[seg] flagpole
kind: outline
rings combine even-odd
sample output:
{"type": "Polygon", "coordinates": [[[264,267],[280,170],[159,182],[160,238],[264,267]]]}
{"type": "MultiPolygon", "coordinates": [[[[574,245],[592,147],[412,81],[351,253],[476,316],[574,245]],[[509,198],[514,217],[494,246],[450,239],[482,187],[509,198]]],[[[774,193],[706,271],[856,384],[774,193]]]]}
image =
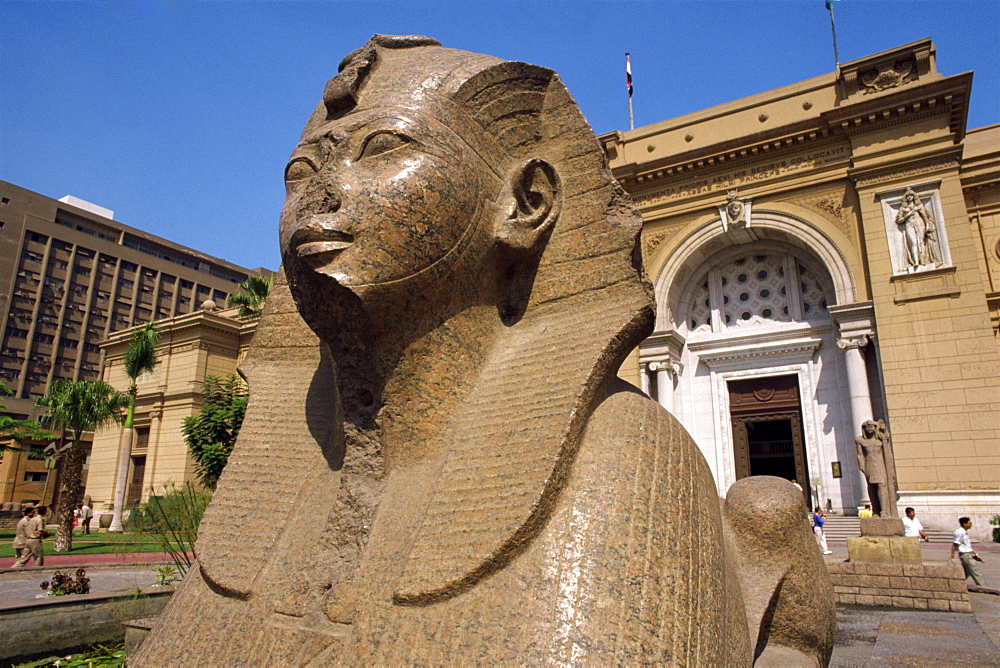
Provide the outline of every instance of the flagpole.
{"type": "Polygon", "coordinates": [[[630,96],[628,101],[629,105],[629,112],[630,130],[634,130],[634,123],[633,106],[631,97],[630,96]]]}
{"type": "Polygon", "coordinates": [[[634,120],[632,98],[632,82],[631,77],[630,56],[629,52],[625,52],[626,60],[626,77],[628,93],[629,119],[630,125],[630,130],[634,130],[634,120]]]}
{"type": "Polygon", "coordinates": [[[827,0],[825,3],[830,15],[834,54],[837,68],[839,68],[839,55],[838,51],[834,17],[833,2],[834,0],[827,0]]]}

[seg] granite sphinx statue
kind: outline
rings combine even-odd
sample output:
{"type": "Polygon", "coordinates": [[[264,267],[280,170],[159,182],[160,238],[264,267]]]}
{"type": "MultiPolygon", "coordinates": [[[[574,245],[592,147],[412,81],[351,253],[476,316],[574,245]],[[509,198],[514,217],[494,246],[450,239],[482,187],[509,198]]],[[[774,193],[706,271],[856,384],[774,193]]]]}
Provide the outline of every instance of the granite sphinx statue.
{"type": "Polygon", "coordinates": [[[345,58],[308,122],[286,169],[287,197],[279,226],[284,271],[269,298],[250,353],[241,367],[252,394],[240,438],[203,520],[197,545],[198,568],[189,574],[135,660],[140,665],[265,661],[272,665],[547,663],[617,663],[750,664],[757,660],[822,665],[830,656],[835,622],[831,586],[793,485],[774,478],[744,479],[720,502],[710,469],[691,438],[670,414],[615,374],[625,357],[653,329],[653,300],[637,248],[642,219],[608,170],[601,148],[564,84],[550,69],[441,47],[430,38],[378,36],[345,58]],[[271,535],[261,534],[260,508],[282,518],[271,535]]]}

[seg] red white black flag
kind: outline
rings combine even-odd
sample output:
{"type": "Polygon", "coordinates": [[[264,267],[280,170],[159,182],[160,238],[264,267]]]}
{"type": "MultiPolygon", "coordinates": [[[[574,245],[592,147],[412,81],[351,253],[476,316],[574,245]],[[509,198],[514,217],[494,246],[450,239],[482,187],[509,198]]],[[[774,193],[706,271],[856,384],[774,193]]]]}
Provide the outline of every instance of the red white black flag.
{"type": "Polygon", "coordinates": [[[629,98],[631,98],[633,93],[633,88],[631,68],[630,57],[629,53],[626,53],[626,81],[628,93],[629,98]]]}

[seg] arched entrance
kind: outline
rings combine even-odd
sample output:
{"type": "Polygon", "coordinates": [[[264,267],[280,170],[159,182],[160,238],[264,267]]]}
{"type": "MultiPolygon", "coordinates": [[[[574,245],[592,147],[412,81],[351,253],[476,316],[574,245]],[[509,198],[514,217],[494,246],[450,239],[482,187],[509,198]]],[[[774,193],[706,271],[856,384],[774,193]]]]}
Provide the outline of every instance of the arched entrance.
{"type": "Polygon", "coordinates": [[[679,418],[698,443],[713,470],[722,496],[734,481],[748,475],[776,475],[800,482],[809,503],[851,512],[862,492],[857,480],[847,368],[834,312],[845,299],[852,304],[856,293],[848,266],[838,248],[812,225],[787,214],[755,210],[753,235],[736,244],[716,220],[678,243],[657,278],[658,331],[639,348],[651,392],[679,418]]]}

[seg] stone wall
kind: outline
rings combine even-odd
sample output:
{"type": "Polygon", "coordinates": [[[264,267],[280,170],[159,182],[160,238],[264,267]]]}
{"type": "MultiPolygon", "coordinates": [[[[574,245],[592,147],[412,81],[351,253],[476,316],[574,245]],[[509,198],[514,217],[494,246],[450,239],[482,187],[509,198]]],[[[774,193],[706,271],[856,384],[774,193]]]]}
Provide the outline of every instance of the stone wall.
{"type": "Polygon", "coordinates": [[[21,503],[11,502],[3,502],[0,506],[0,529],[5,530],[15,530],[18,522],[23,516],[23,507],[21,503]]]}
{"type": "Polygon", "coordinates": [[[153,616],[162,611],[173,592],[173,587],[164,587],[158,592],[151,592],[144,598],[131,600],[125,592],[59,596],[29,601],[18,601],[0,604],[0,664],[14,657],[50,652],[54,653],[91,643],[120,641],[124,636],[123,620],[153,616]]]}
{"type": "Polygon", "coordinates": [[[838,603],[910,609],[959,612],[972,612],[963,570],[958,561],[939,561],[919,564],[864,563],[856,562],[826,562],[833,583],[838,603]]]}

